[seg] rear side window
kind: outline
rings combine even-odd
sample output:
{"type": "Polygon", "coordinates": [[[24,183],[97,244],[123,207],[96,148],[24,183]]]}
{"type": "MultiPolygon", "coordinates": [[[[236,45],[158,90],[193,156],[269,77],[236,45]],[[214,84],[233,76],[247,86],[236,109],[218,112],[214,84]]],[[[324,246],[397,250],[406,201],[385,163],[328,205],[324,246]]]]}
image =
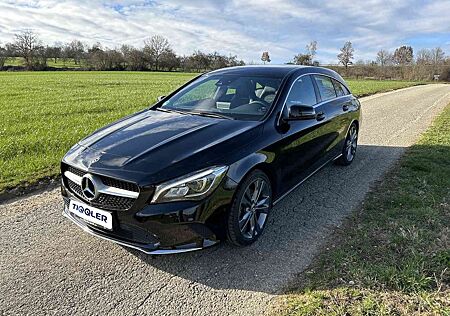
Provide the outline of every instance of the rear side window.
{"type": "Polygon", "coordinates": [[[289,106],[294,104],[299,105],[313,105],[317,103],[316,95],[312,81],[310,76],[306,75],[296,80],[292,87],[286,102],[289,106]]]}
{"type": "Polygon", "coordinates": [[[337,96],[343,96],[349,94],[348,91],[345,86],[344,86],[339,82],[335,80],[332,80],[334,85],[337,96]]]}
{"type": "Polygon", "coordinates": [[[336,92],[331,78],[325,76],[315,75],[314,78],[318,88],[321,98],[322,102],[330,99],[336,98],[336,92]]]}

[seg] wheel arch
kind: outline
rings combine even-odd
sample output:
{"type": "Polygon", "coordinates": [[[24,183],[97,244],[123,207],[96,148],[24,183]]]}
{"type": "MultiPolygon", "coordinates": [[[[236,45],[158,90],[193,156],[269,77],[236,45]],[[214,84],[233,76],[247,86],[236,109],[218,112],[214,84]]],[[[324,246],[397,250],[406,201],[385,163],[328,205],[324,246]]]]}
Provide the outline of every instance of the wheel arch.
{"type": "Polygon", "coordinates": [[[345,134],[345,138],[347,136],[350,129],[353,124],[355,123],[358,131],[359,133],[360,127],[360,123],[358,118],[356,118],[351,121],[351,122],[348,126],[345,134]]]}
{"type": "Polygon", "coordinates": [[[255,153],[251,155],[246,157],[231,165],[229,170],[228,175],[232,180],[239,184],[249,174],[256,169],[260,170],[266,174],[271,182],[272,192],[274,199],[277,195],[278,187],[278,180],[276,171],[271,163],[273,159],[266,153],[255,153]]]}
{"type": "MultiPolygon", "coordinates": [[[[234,200],[237,190],[237,188],[250,173],[255,170],[260,170],[267,175],[271,183],[272,192],[274,201],[276,199],[277,185],[276,173],[269,161],[267,155],[260,153],[255,153],[236,162],[231,165],[227,174],[228,178],[234,182],[236,186],[232,198],[234,200]]],[[[227,238],[225,227],[223,224],[226,220],[230,210],[230,205],[224,205],[218,209],[206,220],[205,224],[215,233],[218,238],[222,240],[227,238]]]]}

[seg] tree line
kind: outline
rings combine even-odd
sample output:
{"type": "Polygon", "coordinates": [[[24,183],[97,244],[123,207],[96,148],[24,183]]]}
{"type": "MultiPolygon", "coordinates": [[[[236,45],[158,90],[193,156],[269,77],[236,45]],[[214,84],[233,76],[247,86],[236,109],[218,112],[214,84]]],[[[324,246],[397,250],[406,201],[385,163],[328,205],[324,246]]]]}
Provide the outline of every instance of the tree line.
{"type": "MultiPolygon", "coordinates": [[[[450,57],[446,57],[444,51],[439,47],[431,49],[420,49],[415,56],[413,47],[404,45],[397,48],[392,52],[388,50],[382,49],[378,51],[374,60],[358,60],[354,63],[354,54],[355,50],[351,42],[347,41],[340,50],[336,57],[339,63],[339,66],[326,66],[337,71],[347,77],[366,77],[378,79],[394,79],[417,80],[431,80],[438,78],[442,80],[450,81],[450,57]]],[[[314,59],[316,54],[317,46],[317,42],[313,41],[305,47],[305,51],[294,56],[292,61],[288,62],[289,64],[308,65],[319,65],[318,61],[314,59]]]]}
{"type": "Polygon", "coordinates": [[[19,57],[23,60],[23,66],[18,66],[30,70],[44,70],[50,68],[52,64],[61,61],[64,65],[70,61],[81,68],[92,70],[129,70],[142,71],[146,70],[157,71],[194,71],[198,72],[246,64],[235,55],[223,55],[216,52],[206,53],[199,50],[195,51],[189,56],[175,54],[167,38],[159,35],[155,35],[144,41],[144,48],[137,48],[130,45],[122,45],[121,47],[112,49],[104,47],[99,43],[88,45],[78,40],[74,40],[66,44],[58,43],[51,45],[44,45],[36,33],[28,30],[15,35],[13,42],[0,47],[0,68],[4,68],[8,59],[19,57]]]}
{"type": "MultiPolygon", "coordinates": [[[[216,52],[206,53],[199,50],[195,51],[190,55],[178,55],[172,48],[168,39],[159,35],[155,35],[144,41],[142,49],[127,45],[112,49],[103,46],[99,43],[89,45],[77,40],[63,44],[45,45],[33,31],[27,30],[15,35],[13,42],[0,47],[0,69],[14,68],[32,70],[40,70],[53,69],[52,65],[62,61],[63,65],[69,62],[73,63],[80,68],[90,70],[181,71],[200,72],[233,66],[245,65],[244,61],[233,55],[224,55],[216,52]],[[5,66],[8,59],[20,57],[23,62],[22,66],[5,66]]],[[[445,56],[444,51],[439,47],[431,49],[421,49],[415,55],[412,47],[404,45],[397,48],[393,51],[383,49],[379,50],[373,60],[360,60],[354,61],[355,50],[351,41],[346,41],[337,55],[338,65],[326,65],[346,77],[385,79],[423,80],[433,80],[437,76],[442,80],[450,81],[450,57],[445,56]]],[[[320,66],[316,56],[318,45],[317,41],[312,41],[305,46],[304,51],[297,54],[286,64],[309,65],[320,66]]],[[[265,64],[271,62],[269,51],[263,51],[261,61],[265,64]]]]}

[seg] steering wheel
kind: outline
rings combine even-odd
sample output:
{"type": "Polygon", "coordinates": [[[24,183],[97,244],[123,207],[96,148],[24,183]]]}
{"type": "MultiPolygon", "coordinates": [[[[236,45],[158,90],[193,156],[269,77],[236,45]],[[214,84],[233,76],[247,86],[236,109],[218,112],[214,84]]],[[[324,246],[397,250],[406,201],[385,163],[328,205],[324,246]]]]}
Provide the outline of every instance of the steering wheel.
{"type": "Polygon", "coordinates": [[[262,106],[267,106],[268,104],[268,103],[262,100],[254,100],[250,102],[249,105],[254,104],[260,104],[262,106]]]}
{"type": "Polygon", "coordinates": [[[259,109],[258,110],[258,111],[265,112],[267,109],[268,105],[269,104],[264,101],[260,100],[254,100],[249,103],[249,105],[260,105],[259,109]]]}

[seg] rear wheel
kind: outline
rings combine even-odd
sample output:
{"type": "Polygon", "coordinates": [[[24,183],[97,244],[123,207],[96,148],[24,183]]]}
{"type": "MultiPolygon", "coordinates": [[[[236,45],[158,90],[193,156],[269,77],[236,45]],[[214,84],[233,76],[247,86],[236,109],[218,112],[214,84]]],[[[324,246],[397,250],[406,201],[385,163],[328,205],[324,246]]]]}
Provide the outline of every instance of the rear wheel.
{"type": "Polygon", "coordinates": [[[356,153],[358,137],[358,128],[356,124],[357,123],[352,123],[352,124],[348,132],[344,145],[341,156],[337,161],[338,164],[346,166],[351,164],[355,157],[356,153]]]}
{"type": "Polygon", "coordinates": [[[243,246],[248,245],[256,241],[262,233],[266,223],[270,211],[272,207],[272,192],[270,180],[265,173],[259,170],[254,170],[249,174],[239,186],[234,197],[227,221],[228,240],[234,245],[243,246]]]}

